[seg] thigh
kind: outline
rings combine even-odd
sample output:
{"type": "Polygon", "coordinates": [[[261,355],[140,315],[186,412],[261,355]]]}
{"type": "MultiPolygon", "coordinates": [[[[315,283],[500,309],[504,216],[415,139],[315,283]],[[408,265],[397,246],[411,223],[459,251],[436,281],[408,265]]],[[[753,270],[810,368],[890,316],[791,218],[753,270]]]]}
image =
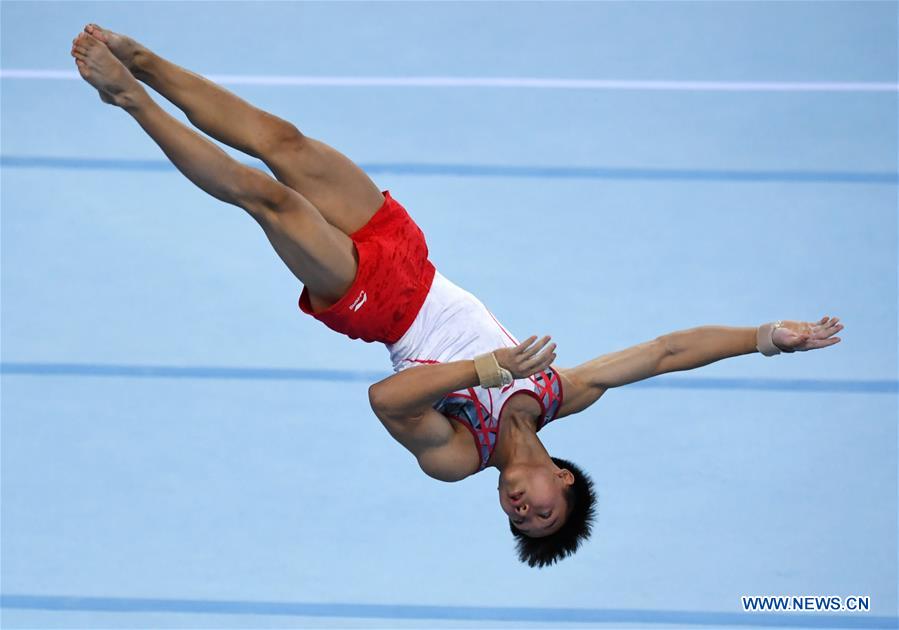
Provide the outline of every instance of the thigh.
{"type": "Polygon", "coordinates": [[[344,233],[326,221],[313,204],[294,190],[284,187],[276,203],[252,214],[260,224],[276,252],[289,269],[309,290],[313,308],[317,310],[323,310],[340,299],[353,283],[358,265],[358,256],[353,241],[344,233]]]}
{"type": "Polygon", "coordinates": [[[327,222],[348,235],[363,227],[383,203],[384,198],[380,190],[364,171],[339,151],[317,140],[301,135],[296,141],[285,144],[265,157],[266,162],[279,181],[300,193],[316,207],[327,222]]]}

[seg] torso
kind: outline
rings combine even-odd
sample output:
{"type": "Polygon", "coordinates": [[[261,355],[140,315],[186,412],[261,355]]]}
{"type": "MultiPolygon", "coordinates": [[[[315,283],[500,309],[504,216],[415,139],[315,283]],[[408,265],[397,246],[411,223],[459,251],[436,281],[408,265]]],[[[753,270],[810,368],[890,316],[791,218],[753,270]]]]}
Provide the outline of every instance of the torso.
{"type": "MultiPolygon", "coordinates": [[[[437,273],[428,296],[413,324],[397,343],[388,346],[395,372],[418,365],[470,359],[498,348],[517,345],[518,341],[506,330],[477,298],[437,273]]],[[[460,433],[470,433],[470,443],[477,451],[480,470],[491,465],[503,418],[510,414],[533,417],[537,431],[555,418],[562,404],[562,383],[559,374],[552,368],[543,373],[517,380],[507,387],[487,389],[476,387],[449,394],[436,403],[435,407],[452,425],[457,438],[460,433]]]]}
{"type": "MultiPolygon", "coordinates": [[[[493,465],[496,452],[495,446],[499,441],[501,427],[504,426],[503,421],[510,417],[526,418],[533,425],[535,432],[541,428],[542,424],[543,412],[542,407],[533,397],[526,395],[521,392],[517,392],[509,398],[502,410],[499,420],[499,425],[497,428],[497,440],[489,457],[482,467],[489,467],[493,465]]],[[[460,429],[465,427],[458,420],[450,419],[451,422],[460,425],[460,429]]]]}

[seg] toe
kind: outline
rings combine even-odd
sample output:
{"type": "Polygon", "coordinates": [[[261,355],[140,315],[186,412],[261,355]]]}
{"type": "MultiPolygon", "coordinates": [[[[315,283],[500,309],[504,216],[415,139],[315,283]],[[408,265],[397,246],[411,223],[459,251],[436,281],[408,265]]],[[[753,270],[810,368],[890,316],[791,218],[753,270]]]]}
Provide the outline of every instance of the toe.
{"type": "Polygon", "coordinates": [[[93,35],[85,34],[85,41],[86,45],[93,47],[98,46],[106,46],[98,38],[93,35]]]}
{"type": "Polygon", "coordinates": [[[105,43],[107,40],[106,35],[102,28],[92,22],[85,27],[85,32],[101,41],[105,43]]]}

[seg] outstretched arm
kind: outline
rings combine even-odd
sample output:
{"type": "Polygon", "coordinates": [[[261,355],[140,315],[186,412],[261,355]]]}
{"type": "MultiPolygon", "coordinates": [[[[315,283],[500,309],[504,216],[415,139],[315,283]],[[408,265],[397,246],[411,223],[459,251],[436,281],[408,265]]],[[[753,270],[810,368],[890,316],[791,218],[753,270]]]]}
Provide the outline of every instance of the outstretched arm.
{"type": "MultiPolygon", "coordinates": [[[[566,378],[565,405],[560,415],[575,413],[582,410],[597,400],[607,389],[624,385],[670,372],[694,369],[726,358],[758,352],[757,344],[759,327],[745,327],[704,326],[666,334],[648,342],[602,356],[562,373],[566,378]]],[[[838,318],[825,317],[817,322],[782,321],[773,331],[772,341],[777,348],[785,352],[803,351],[830,346],[839,342],[840,338],[835,336],[843,327],[838,318]]]]}

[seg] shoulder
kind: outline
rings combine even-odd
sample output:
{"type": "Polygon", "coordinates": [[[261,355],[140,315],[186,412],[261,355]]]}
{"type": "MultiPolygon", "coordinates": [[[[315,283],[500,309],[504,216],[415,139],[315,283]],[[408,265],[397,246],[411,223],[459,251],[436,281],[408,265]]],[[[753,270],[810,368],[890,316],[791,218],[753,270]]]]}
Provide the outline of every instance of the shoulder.
{"type": "Polygon", "coordinates": [[[457,481],[479,471],[480,459],[470,433],[458,422],[454,421],[435,409],[429,408],[421,416],[414,418],[398,418],[377,414],[382,423],[394,439],[415,456],[424,473],[436,479],[444,481],[457,481]]]}
{"type": "Polygon", "coordinates": [[[446,441],[438,445],[434,445],[421,449],[416,455],[417,460],[423,472],[429,476],[440,481],[451,482],[459,481],[479,471],[480,467],[480,460],[477,449],[469,432],[455,422],[444,417],[445,421],[451,424],[453,433],[446,441]]]}
{"type": "Polygon", "coordinates": [[[556,415],[556,419],[578,413],[597,402],[606,392],[607,388],[594,383],[589,379],[589,375],[585,373],[585,369],[582,367],[566,369],[562,368],[555,368],[561,382],[563,395],[561,407],[556,415]]]}

